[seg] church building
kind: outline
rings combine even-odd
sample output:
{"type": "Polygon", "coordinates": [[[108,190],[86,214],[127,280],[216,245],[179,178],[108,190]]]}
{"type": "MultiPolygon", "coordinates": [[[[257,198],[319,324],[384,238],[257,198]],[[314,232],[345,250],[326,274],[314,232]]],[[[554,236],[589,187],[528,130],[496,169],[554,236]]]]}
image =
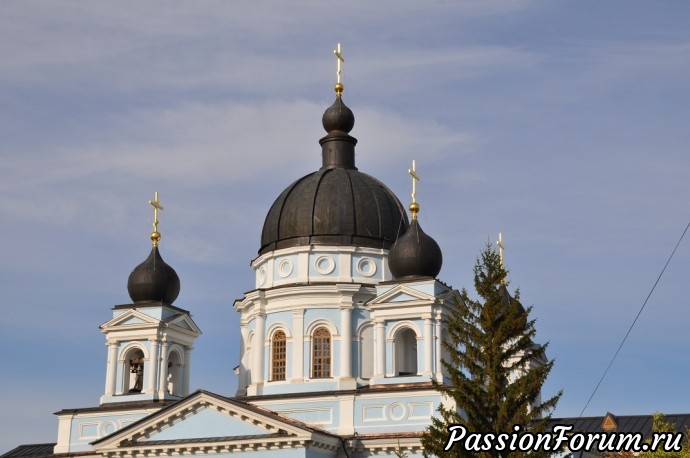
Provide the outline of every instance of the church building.
{"type": "Polygon", "coordinates": [[[385,184],[358,169],[355,161],[354,114],[343,102],[343,86],[338,78],[334,103],[326,109],[322,120],[326,135],[320,139],[322,161],[317,170],[294,181],[279,195],[266,214],[256,258],[250,263],[255,275],[254,288],[233,304],[240,317],[241,332],[238,389],[233,398],[201,390],[189,393],[193,343],[202,334],[189,312],[176,302],[181,283],[174,269],[163,261],[160,251],[157,212],[161,207],[156,193],[151,253],[130,275],[127,286],[131,302],[112,308],[112,319],[100,326],[107,343],[107,359],[103,392],[97,406],[58,411],[57,443],[18,447],[4,457],[52,456],[137,457],[192,455],[237,456],[251,453],[253,458],[360,458],[372,456],[422,456],[420,438],[443,399],[432,383],[447,381],[443,368],[445,323],[457,292],[436,278],[442,266],[441,248],[419,225],[415,165],[410,171],[414,188],[408,210],[385,184]]]}

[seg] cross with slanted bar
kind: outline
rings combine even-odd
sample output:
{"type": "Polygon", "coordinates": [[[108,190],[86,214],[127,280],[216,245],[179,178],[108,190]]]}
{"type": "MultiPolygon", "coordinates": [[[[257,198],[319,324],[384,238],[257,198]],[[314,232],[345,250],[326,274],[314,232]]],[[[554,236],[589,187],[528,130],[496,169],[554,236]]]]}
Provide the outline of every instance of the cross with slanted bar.
{"type": "Polygon", "coordinates": [[[412,162],[412,168],[407,170],[410,175],[411,175],[412,179],[412,192],[411,196],[412,198],[412,203],[416,203],[416,182],[420,180],[420,178],[416,171],[416,162],[414,159],[412,162]]]}
{"type": "Polygon", "coordinates": [[[499,256],[501,268],[504,268],[504,255],[503,253],[504,249],[504,245],[502,237],[502,235],[499,231],[499,234],[497,242],[496,242],[499,248],[499,256]]]}
{"type": "Polygon", "coordinates": [[[154,232],[158,232],[158,222],[159,224],[158,215],[158,211],[160,210],[164,210],[164,208],[159,201],[158,196],[158,192],[156,191],[155,193],[154,200],[149,200],[149,204],[154,207],[154,215],[153,224],[154,232]]]}
{"type": "Polygon", "coordinates": [[[337,83],[341,84],[341,63],[345,62],[344,61],[344,58],[341,52],[341,46],[339,42],[337,45],[337,50],[336,48],[333,52],[334,54],[337,58],[337,83]]]}

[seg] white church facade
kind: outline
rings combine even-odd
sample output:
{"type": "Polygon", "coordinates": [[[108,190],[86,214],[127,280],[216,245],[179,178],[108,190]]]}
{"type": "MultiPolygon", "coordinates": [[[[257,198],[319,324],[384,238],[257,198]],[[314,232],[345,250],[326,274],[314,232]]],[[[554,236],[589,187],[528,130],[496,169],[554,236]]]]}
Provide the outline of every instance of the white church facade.
{"type": "Polygon", "coordinates": [[[157,211],[160,207],[157,196],[151,203],[155,209],[152,253],[129,276],[128,289],[132,302],[114,307],[112,320],[100,326],[108,345],[104,390],[98,406],[58,411],[57,444],[42,450],[19,447],[13,457],[43,456],[130,457],[209,455],[226,456],[247,453],[266,458],[404,456],[422,456],[420,438],[443,399],[432,383],[446,383],[442,362],[446,320],[457,292],[437,279],[443,259],[438,244],[422,231],[416,216],[420,209],[413,196],[409,216],[398,198],[381,182],[357,169],[355,162],[354,114],[342,101],[343,85],[337,82],[335,103],[323,114],[322,168],[295,181],[280,194],[266,216],[258,256],[250,265],[256,275],[254,288],[233,304],[240,317],[241,334],[238,391],[231,397],[203,391],[189,392],[193,342],[201,333],[188,311],[173,305],[181,285],[175,270],[164,262],[158,248],[157,211]]]}

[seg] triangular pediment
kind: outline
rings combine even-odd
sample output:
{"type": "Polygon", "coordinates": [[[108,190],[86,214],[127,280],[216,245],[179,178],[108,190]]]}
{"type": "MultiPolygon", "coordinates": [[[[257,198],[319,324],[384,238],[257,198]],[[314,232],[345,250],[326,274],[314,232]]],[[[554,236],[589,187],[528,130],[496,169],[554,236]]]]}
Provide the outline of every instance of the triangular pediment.
{"type": "Polygon", "coordinates": [[[101,326],[102,329],[107,329],[120,326],[155,325],[159,323],[159,320],[143,313],[135,309],[131,309],[115,317],[101,326]]]}
{"type": "Polygon", "coordinates": [[[394,303],[405,302],[434,302],[437,298],[434,296],[417,290],[403,284],[395,286],[371,301],[368,304],[373,305],[394,303]]]}
{"type": "Polygon", "coordinates": [[[238,451],[263,447],[267,444],[279,444],[283,447],[294,448],[311,444],[327,448],[338,447],[337,437],[333,436],[272,412],[232,398],[227,398],[203,391],[197,391],[186,398],[147,417],[123,429],[93,443],[94,450],[101,453],[124,452],[134,455],[148,453],[154,450],[160,452],[179,449],[184,444],[203,445],[216,452],[229,451],[238,451]]]}
{"type": "Polygon", "coordinates": [[[155,428],[137,441],[142,442],[220,437],[243,436],[262,436],[276,433],[275,429],[264,426],[259,426],[236,417],[227,412],[220,411],[214,405],[201,405],[196,407],[177,421],[173,421],[171,425],[165,425],[161,428],[155,428]]]}
{"type": "Polygon", "coordinates": [[[182,314],[177,316],[170,320],[169,325],[175,327],[194,333],[198,335],[202,333],[196,324],[188,314],[182,314]]]}
{"type": "Polygon", "coordinates": [[[119,322],[118,325],[123,325],[140,324],[145,323],[147,322],[138,317],[134,316],[130,316],[125,320],[119,322]]]}
{"type": "Polygon", "coordinates": [[[602,429],[607,432],[614,431],[616,431],[618,427],[617,423],[616,418],[614,415],[609,412],[608,411],[602,423],[602,429]]]}

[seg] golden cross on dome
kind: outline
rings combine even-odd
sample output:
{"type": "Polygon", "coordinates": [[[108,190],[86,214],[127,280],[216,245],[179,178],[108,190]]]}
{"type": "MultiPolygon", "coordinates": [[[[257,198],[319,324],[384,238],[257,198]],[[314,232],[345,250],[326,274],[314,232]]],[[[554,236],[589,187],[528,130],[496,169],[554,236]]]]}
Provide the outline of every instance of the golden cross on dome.
{"type": "Polygon", "coordinates": [[[412,168],[407,170],[412,178],[412,192],[411,196],[412,198],[412,202],[409,207],[413,220],[417,220],[417,214],[420,208],[416,200],[416,183],[421,179],[417,173],[416,168],[416,162],[414,159],[412,162],[412,168]]]}
{"type": "Polygon", "coordinates": [[[412,162],[412,168],[407,170],[409,171],[408,172],[412,178],[412,193],[411,195],[413,204],[414,203],[416,203],[416,182],[420,180],[420,178],[416,171],[416,162],[414,159],[412,162]]]}
{"type": "Polygon", "coordinates": [[[339,42],[336,49],[333,52],[337,59],[337,82],[335,86],[335,91],[339,96],[343,90],[343,86],[341,82],[341,74],[342,72],[341,63],[344,63],[344,58],[341,52],[341,46],[339,42]]]}
{"type": "Polygon", "coordinates": [[[500,264],[501,268],[504,268],[504,245],[502,237],[502,233],[499,232],[499,234],[498,239],[496,243],[499,248],[499,256],[500,264]]]}
{"type": "Polygon", "coordinates": [[[157,246],[159,241],[161,237],[160,233],[158,231],[158,226],[159,222],[158,217],[158,210],[164,210],[164,208],[159,201],[158,196],[158,192],[156,191],[154,196],[154,200],[149,200],[149,204],[154,207],[153,229],[155,230],[151,234],[151,239],[153,243],[153,246],[157,246]]]}

